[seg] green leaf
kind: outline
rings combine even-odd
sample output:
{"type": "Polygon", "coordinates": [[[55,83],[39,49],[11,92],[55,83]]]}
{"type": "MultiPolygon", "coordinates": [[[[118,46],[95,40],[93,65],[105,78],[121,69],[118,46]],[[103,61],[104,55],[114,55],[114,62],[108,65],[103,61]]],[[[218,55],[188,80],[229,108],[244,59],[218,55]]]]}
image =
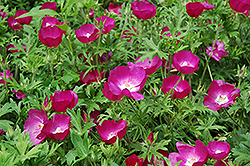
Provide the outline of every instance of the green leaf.
{"type": "Polygon", "coordinates": [[[34,16],[39,16],[39,17],[47,15],[53,16],[55,15],[59,15],[58,13],[53,10],[49,9],[38,10],[42,7],[41,6],[37,6],[30,10],[30,12],[24,14],[16,18],[17,19],[26,17],[31,16],[36,17],[34,16]]]}
{"type": "Polygon", "coordinates": [[[73,143],[74,147],[82,157],[85,157],[83,158],[87,157],[87,152],[85,148],[84,147],[83,140],[80,135],[79,135],[72,130],[71,131],[71,135],[70,133],[71,137],[71,142],[73,143]]]}
{"type": "Polygon", "coordinates": [[[63,30],[64,31],[68,32],[68,27],[70,27],[66,24],[61,24],[63,25],[54,25],[56,26],[63,30]]]}

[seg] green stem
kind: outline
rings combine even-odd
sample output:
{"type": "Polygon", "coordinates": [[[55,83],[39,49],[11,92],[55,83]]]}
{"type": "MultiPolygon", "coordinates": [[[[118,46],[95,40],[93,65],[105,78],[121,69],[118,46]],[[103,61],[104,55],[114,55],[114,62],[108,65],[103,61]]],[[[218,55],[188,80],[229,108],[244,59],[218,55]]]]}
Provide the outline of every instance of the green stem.
{"type": "Polygon", "coordinates": [[[98,38],[97,50],[96,53],[98,53],[94,56],[96,56],[96,61],[98,74],[99,76],[97,80],[99,80],[97,81],[101,80],[101,76],[99,66],[99,49],[101,41],[102,35],[101,30],[99,30],[99,34],[100,34],[98,38]]]}
{"type": "Polygon", "coordinates": [[[139,49],[137,50],[140,50],[140,47],[142,42],[142,38],[144,25],[144,20],[141,20],[141,26],[142,24],[141,31],[139,41],[139,48],[138,46],[139,49]]]}
{"type": "Polygon", "coordinates": [[[224,113],[225,111],[228,116],[236,125],[236,127],[237,125],[240,129],[241,127],[231,116],[228,112],[226,108],[224,108],[224,113]]]}

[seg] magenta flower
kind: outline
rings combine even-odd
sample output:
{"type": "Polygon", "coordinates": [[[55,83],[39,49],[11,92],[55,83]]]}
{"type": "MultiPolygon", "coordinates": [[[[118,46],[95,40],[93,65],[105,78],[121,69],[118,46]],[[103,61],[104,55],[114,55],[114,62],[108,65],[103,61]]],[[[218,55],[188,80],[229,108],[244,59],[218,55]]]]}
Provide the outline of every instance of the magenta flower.
{"type": "Polygon", "coordinates": [[[44,127],[42,131],[48,138],[53,139],[60,139],[62,140],[67,137],[70,133],[70,129],[69,125],[71,125],[70,120],[71,122],[71,120],[70,116],[60,114],[54,114],[52,118],[44,127]]]}
{"type": "Polygon", "coordinates": [[[13,90],[11,91],[16,94],[17,99],[21,99],[26,97],[26,94],[25,96],[24,92],[17,90],[19,91],[13,90]]]}
{"type": "MultiPolygon", "coordinates": [[[[23,24],[29,25],[33,18],[32,16],[27,16],[29,17],[25,17],[17,19],[16,20],[20,23],[18,24],[25,25],[23,24]]],[[[26,13],[28,13],[28,11],[24,10],[20,10],[16,12],[15,17],[16,18],[26,13]]]]}
{"type": "Polygon", "coordinates": [[[214,5],[212,5],[208,3],[207,2],[207,1],[203,3],[204,9],[205,10],[209,10],[214,8],[214,5]]]}
{"type": "Polygon", "coordinates": [[[55,91],[54,93],[54,97],[52,94],[50,97],[52,104],[52,109],[57,112],[66,112],[67,108],[72,109],[75,107],[78,102],[78,97],[76,93],[71,90],[66,90],[68,91],[55,91]]]}
{"type": "Polygon", "coordinates": [[[94,8],[90,8],[89,11],[89,18],[92,18],[94,15],[94,8]]]}
{"type": "Polygon", "coordinates": [[[145,20],[150,19],[154,17],[156,13],[156,9],[157,7],[149,2],[147,1],[135,1],[131,3],[132,12],[137,18],[145,20]]]}
{"type": "Polygon", "coordinates": [[[90,24],[85,24],[81,26],[80,29],[76,29],[75,32],[77,38],[80,42],[85,43],[89,43],[93,41],[99,37],[99,30],[94,26],[96,25],[90,24]]]}
{"type": "Polygon", "coordinates": [[[3,136],[5,132],[3,129],[0,129],[0,136],[3,136]]]}
{"type": "Polygon", "coordinates": [[[41,28],[39,31],[39,38],[40,40],[45,46],[50,47],[57,47],[62,41],[63,34],[66,33],[66,32],[54,25],[61,25],[64,23],[60,23],[55,17],[45,17],[41,20],[43,20],[41,28]]]}
{"type": "Polygon", "coordinates": [[[113,120],[104,120],[101,125],[96,126],[97,131],[101,137],[100,140],[106,143],[113,144],[116,142],[117,137],[117,135],[119,139],[122,139],[126,133],[127,127],[127,122],[124,120],[119,120],[117,123],[113,120]]]}
{"type": "Polygon", "coordinates": [[[114,101],[115,98],[119,100],[122,95],[132,98],[136,100],[140,100],[144,99],[144,96],[137,92],[142,89],[145,84],[148,77],[146,74],[146,72],[143,68],[139,67],[133,67],[119,66],[114,69],[110,71],[110,75],[106,84],[106,86],[104,83],[104,88],[103,92],[104,96],[108,98],[110,100],[114,101]]]}
{"type": "MultiPolygon", "coordinates": [[[[166,35],[167,36],[171,38],[172,38],[172,36],[169,31],[171,30],[166,26],[162,29],[161,34],[162,35],[166,35]],[[165,32],[169,32],[170,33],[165,33],[165,32]]],[[[179,32],[177,33],[179,34],[175,34],[176,37],[182,34],[179,32]]],[[[177,45],[178,45],[180,41],[180,40],[177,40],[176,46],[177,45]]],[[[161,35],[160,37],[162,39],[161,35]]],[[[183,38],[182,36],[181,40],[182,38],[183,38]]],[[[171,39],[171,41],[172,41],[172,40],[171,39]]]]}
{"type": "Polygon", "coordinates": [[[250,1],[248,0],[229,0],[229,4],[231,8],[235,11],[239,13],[247,14],[250,8],[250,1]]]}
{"type": "Polygon", "coordinates": [[[229,144],[227,142],[217,141],[210,141],[207,146],[208,152],[209,152],[209,156],[213,158],[214,159],[218,159],[222,160],[226,158],[229,154],[231,148],[229,144]]]}
{"type": "Polygon", "coordinates": [[[47,2],[43,4],[42,5],[41,9],[50,9],[56,11],[57,9],[57,7],[56,2],[47,2]]]}
{"type": "MultiPolygon", "coordinates": [[[[13,76],[12,72],[11,74],[9,70],[6,70],[6,78],[4,72],[1,73],[0,71],[0,84],[5,84],[6,83],[5,80],[1,79],[4,78],[12,80],[11,77],[12,76],[13,76]]],[[[7,83],[8,83],[8,82],[7,81],[7,83]]]]}
{"type": "Polygon", "coordinates": [[[203,104],[208,108],[214,111],[221,109],[221,107],[228,107],[228,106],[233,104],[235,100],[236,97],[240,95],[240,89],[238,88],[235,89],[235,85],[234,85],[227,83],[226,83],[222,80],[217,80],[219,81],[214,80],[210,85],[207,95],[204,98],[203,104]]]}
{"type": "Polygon", "coordinates": [[[149,58],[147,58],[143,63],[142,61],[138,62],[138,61],[140,58],[141,57],[137,57],[135,60],[136,63],[135,64],[131,62],[127,62],[127,65],[130,67],[135,67],[133,66],[141,67],[145,69],[147,75],[150,75],[157,71],[157,70],[162,64],[162,62],[160,58],[159,57],[155,57],[150,61],[152,62],[149,62],[149,58]]]}
{"type": "MultiPolygon", "coordinates": [[[[98,82],[98,80],[101,81],[97,78],[99,78],[99,74],[98,71],[94,70],[90,70],[85,76],[83,79],[83,77],[85,73],[84,71],[80,73],[77,73],[81,76],[79,76],[80,78],[79,82],[82,84],[86,84],[86,86],[94,82],[98,82]]],[[[104,74],[104,72],[101,72],[100,74],[101,78],[101,80],[104,74]]]]}
{"type": "MultiPolygon", "coordinates": [[[[221,160],[217,160],[217,162],[213,165],[216,166],[230,166],[228,162],[228,158],[225,160],[226,164],[221,160]]],[[[241,166],[239,163],[238,165],[234,165],[237,166],[241,166]]]]}
{"type": "Polygon", "coordinates": [[[112,30],[116,25],[114,25],[115,21],[115,19],[113,19],[104,15],[100,16],[102,17],[98,17],[97,16],[96,21],[97,19],[99,26],[101,22],[103,25],[103,29],[101,31],[102,34],[106,34],[112,30]]]}
{"type": "Polygon", "coordinates": [[[122,9],[122,4],[119,6],[118,4],[110,3],[108,7],[108,11],[111,13],[114,13],[120,16],[121,17],[122,16],[120,11],[118,10],[122,9]]]}
{"type": "Polygon", "coordinates": [[[189,84],[186,80],[182,79],[181,78],[180,76],[176,75],[171,75],[163,80],[163,84],[161,88],[164,94],[166,94],[170,92],[171,91],[170,95],[171,94],[173,93],[173,99],[178,98],[182,99],[183,98],[189,93],[191,92],[191,88],[189,84]],[[178,82],[179,80],[179,84],[178,82]]]}
{"type": "MultiPolygon", "coordinates": [[[[97,122],[98,119],[100,114],[101,114],[101,111],[100,110],[96,110],[95,108],[95,110],[91,112],[89,117],[92,122],[95,123],[99,123],[99,121],[97,122]]],[[[84,121],[87,122],[87,115],[83,110],[82,116],[84,121]]],[[[84,105],[82,109],[84,110],[88,110],[87,109],[84,105]]]]}
{"type": "Polygon", "coordinates": [[[138,36],[139,33],[136,29],[136,28],[132,26],[133,31],[132,29],[131,31],[131,29],[131,28],[127,28],[130,29],[130,31],[128,30],[126,30],[124,31],[122,36],[121,39],[125,38],[129,38],[127,40],[127,42],[131,42],[132,37],[130,36],[136,36],[136,33],[138,36]],[[133,33],[129,33],[132,31],[133,33]]]}
{"type": "Polygon", "coordinates": [[[192,52],[188,51],[180,51],[176,53],[175,53],[173,57],[173,64],[177,70],[183,74],[190,74],[197,70],[199,67],[198,68],[199,61],[200,59],[195,55],[192,52]]]}
{"type": "Polygon", "coordinates": [[[125,160],[125,162],[126,166],[135,166],[137,163],[137,166],[142,166],[143,162],[143,158],[139,159],[139,157],[134,154],[132,155],[125,160]]]}
{"type": "Polygon", "coordinates": [[[212,55],[210,56],[217,61],[219,61],[221,57],[222,57],[226,56],[229,51],[225,52],[224,42],[223,44],[223,42],[219,42],[218,40],[215,41],[217,42],[213,41],[214,48],[212,53],[211,54],[212,48],[213,47],[206,47],[206,52],[208,55],[208,56],[212,55]],[[215,42],[215,45],[214,43],[215,42]]]}
{"type": "Polygon", "coordinates": [[[109,50],[107,55],[107,53],[103,53],[99,58],[99,62],[102,63],[109,62],[112,56],[112,52],[110,51],[109,50]]]}
{"type": "Polygon", "coordinates": [[[31,109],[28,114],[29,118],[25,121],[24,128],[25,133],[29,133],[30,138],[32,141],[34,146],[35,145],[36,145],[43,141],[46,137],[46,136],[42,131],[44,127],[49,121],[46,114],[42,108],[41,111],[36,110],[32,109],[31,109]]]}
{"type": "Polygon", "coordinates": [[[7,23],[9,27],[15,30],[18,30],[22,28],[22,24],[21,26],[20,23],[12,16],[8,18],[7,23]]]}
{"type": "Polygon", "coordinates": [[[48,96],[46,96],[43,104],[45,108],[46,111],[49,103],[49,101],[48,96]]]}
{"type": "Polygon", "coordinates": [[[195,18],[202,14],[202,13],[204,9],[204,6],[200,3],[202,2],[187,2],[186,8],[187,14],[191,17],[195,17],[195,18]]]}
{"type": "Polygon", "coordinates": [[[208,151],[206,147],[201,141],[197,140],[196,143],[195,147],[185,144],[178,142],[176,144],[177,150],[178,148],[179,153],[174,152],[169,154],[169,155],[168,159],[171,161],[172,165],[174,165],[178,162],[181,161],[180,165],[178,166],[203,166],[207,161],[209,157],[208,151]]]}
{"type": "MultiPolygon", "coordinates": [[[[17,52],[21,52],[21,51],[17,49],[13,50],[10,50],[10,48],[16,48],[16,46],[12,44],[8,44],[10,45],[6,46],[6,49],[12,53],[17,52]]],[[[25,51],[26,51],[26,46],[22,46],[25,51]]]]}
{"type": "Polygon", "coordinates": [[[1,20],[3,20],[6,16],[7,18],[7,13],[2,11],[4,10],[2,8],[0,11],[0,16],[1,20]],[[2,17],[3,18],[1,18],[1,17],[2,17]]]}

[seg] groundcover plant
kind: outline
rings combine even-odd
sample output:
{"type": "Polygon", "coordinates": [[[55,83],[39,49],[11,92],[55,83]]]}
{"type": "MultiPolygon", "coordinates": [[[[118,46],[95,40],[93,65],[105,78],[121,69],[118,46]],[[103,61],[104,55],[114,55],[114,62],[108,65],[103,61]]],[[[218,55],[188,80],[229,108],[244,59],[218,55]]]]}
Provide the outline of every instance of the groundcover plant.
{"type": "Polygon", "coordinates": [[[0,165],[28,165],[35,166],[70,165],[103,166],[172,166],[221,166],[250,165],[250,78],[249,74],[250,56],[250,0],[151,0],[145,1],[123,0],[44,0],[40,1],[6,0],[0,3],[0,154],[0,165]]]}

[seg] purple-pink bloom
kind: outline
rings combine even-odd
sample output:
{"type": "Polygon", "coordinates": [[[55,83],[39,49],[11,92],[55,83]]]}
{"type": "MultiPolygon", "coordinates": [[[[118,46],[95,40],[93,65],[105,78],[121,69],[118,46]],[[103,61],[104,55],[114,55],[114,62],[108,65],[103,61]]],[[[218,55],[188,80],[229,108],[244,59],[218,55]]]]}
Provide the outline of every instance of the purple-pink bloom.
{"type": "Polygon", "coordinates": [[[231,8],[235,11],[239,13],[247,14],[250,8],[250,1],[248,0],[229,0],[229,4],[231,8]]]}
{"type": "Polygon", "coordinates": [[[15,30],[20,30],[22,28],[22,24],[21,26],[20,23],[12,16],[8,18],[7,23],[9,27],[15,30]]]}
{"type": "Polygon", "coordinates": [[[204,9],[205,10],[209,10],[214,8],[214,5],[212,5],[206,2],[203,3],[204,9]]]}
{"type": "MultiPolygon", "coordinates": [[[[5,84],[6,83],[4,79],[1,78],[4,78],[12,80],[11,77],[12,76],[13,76],[12,72],[11,74],[9,70],[6,70],[6,78],[4,72],[1,73],[0,71],[0,84],[5,84]]],[[[8,82],[7,81],[7,83],[8,83],[8,82]]]]}
{"type": "Polygon", "coordinates": [[[101,125],[96,126],[97,131],[99,134],[101,138],[98,138],[102,141],[106,143],[113,144],[116,142],[117,136],[120,139],[122,139],[126,133],[127,127],[127,122],[124,120],[119,120],[117,123],[113,120],[104,120],[101,125]]]}
{"type": "Polygon", "coordinates": [[[187,2],[186,7],[187,14],[191,17],[195,17],[195,18],[202,14],[202,13],[204,9],[204,6],[200,3],[202,2],[187,2]]]}
{"type": "Polygon", "coordinates": [[[131,3],[132,12],[137,18],[145,20],[150,19],[154,17],[156,13],[156,9],[157,7],[149,2],[147,1],[135,1],[131,3]]]}
{"type": "Polygon", "coordinates": [[[134,154],[133,154],[125,160],[125,162],[126,166],[136,166],[137,163],[137,166],[142,166],[143,162],[143,158],[138,159],[140,158],[136,155],[134,154]]]}
{"type": "Polygon", "coordinates": [[[120,11],[118,10],[122,9],[122,3],[120,6],[117,4],[115,4],[111,2],[108,7],[108,9],[110,13],[114,13],[120,16],[121,17],[122,16],[120,11]]]}
{"type": "MultiPolygon", "coordinates": [[[[24,25],[24,24],[29,25],[33,18],[32,16],[27,16],[29,17],[25,17],[21,18],[15,20],[17,20],[19,24],[24,25]]],[[[20,10],[16,12],[15,17],[16,18],[26,13],[28,13],[28,11],[24,10],[20,10]]]]}
{"type": "Polygon", "coordinates": [[[4,10],[2,8],[0,11],[0,16],[1,20],[3,20],[6,16],[7,18],[7,13],[2,11],[4,10]],[[2,17],[3,18],[1,18],[1,17],[2,17]]]}
{"type": "MultiPolygon", "coordinates": [[[[17,52],[21,52],[21,51],[17,49],[13,50],[10,50],[10,48],[16,48],[16,46],[12,44],[8,44],[10,45],[6,46],[6,49],[12,53],[17,52]]],[[[26,46],[22,46],[25,51],[26,51],[26,46]]]]}
{"type": "Polygon", "coordinates": [[[90,8],[89,11],[89,18],[92,18],[94,15],[94,8],[90,8]]]}
{"type": "Polygon", "coordinates": [[[67,137],[70,133],[70,129],[69,125],[71,125],[70,120],[71,122],[71,117],[67,115],[60,114],[54,114],[52,118],[44,127],[42,131],[48,138],[53,139],[60,139],[62,140],[67,137]]]}
{"type": "Polygon", "coordinates": [[[99,30],[94,26],[96,25],[90,24],[85,24],[81,26],[80,29],[76,29],[75,32],[77,38],[80,42],[85,43],[89,43],[93,41],[99,37],[99,30]]]}
{"type": "Polygon", "coordinates": [[[99,26],[101,22],[103,25],[103,29],[101,31],[102,34],[106,34],[112,30],[116,25],[114,25],[115,21],[115,19],[108,17],[104,15],[103,15],[100,17],[95,18],[98,22],[99,26]]]}
{"type": "Polygon", "coordinates": [[[56,11],[57,9],[57,7],[56,2],[47,2],[43,4],[42,5],[41,9],[50,9],[56,11]]]}
{"type": "Polygon", "coordinates": [[[54,93],[54,97],[52,94],[50,97],[52,104],[52,109],[57,112],[66,112],[67,108],[72,109],[75,107],[78,102],[78,97],[76,93],[75,92],[71,90],[66,90],[68,91],[55,91],[54,93]]]}
{"type": "Polygon", "coordinates": [[[141,67],[145,69],[147,75],[150,75],[157,71],[157,70],[162,64],[162,62],[160,58],[156,56],[157,57],[155,57],[150,61],[152,62],[149,62],[149,58],[147,58],[144,62],[142,61],[139,62],[137,61],[141,58],[139,57],[138,56],[135,60],[135,64],[131,62],[127,62],[127,65],[130,67],[135,67],[133,66],[141,67]]]}
{"type": "Polygon", "coordinates": [[[62,41],[63,34],[66,33],[66,32],[54,25],[61,25],[65,23],[61,23],[54,17],[45,17],[41,20],[43,20],[41,28],[39,31],[39,38],[40,40],[45,46],[50,47],[57,47],[62,41]]]}
{"type": "Polygon", "coordinates": [[[201,141],[197,140],[196,143],[195,147],[185,144],[178,142],[176,144],[177,150],[178,148],[179,153],[174,152],[169,154],[169,156],[168,158],[172,164],[173,165],[174,165],[178,162],[181,161],[180,165],[178,166],[203,166],[207,161],[209,157],[208,151],[206,147],[201,141]]]}
{"type": "Polygon", "coordinates": [[[221,109],[221,107],[227,107],[235,102],[235,98],[240,95],[240,89],[238,88],[235,89],[235,85],[229,84],[231,83],[226,83],[222,80],[217,80],[219,81],[213,80],[209,87],[209,89],[207,94],[204,98],[203,104],[208,108],[214,111],[221,109]]]}
{"type": "Polygon", "coordinates": [[[17,99],[21,99],[26,97],[26,94],[25,96],[24,92],[17,90],[19,91],[13,90],[11,91],[16,94],[17,99]]]}
{"type": "MultiPolygon", "coordinates": [[[[99,61],[100,63],[109,62],[109,60],[110,60],[112,56],[112,52],[110,51],[109,50],[107,55],[107,53],[103,53],[99,58],[99,61]]],[[[97,55],[96,54],[96,56],[97,56],[97,55]]]]}
{"type": "MultiPolygon", "coordinates": [[[[101,111],[99,110],[93,109],[95,110],[91,112],[89,116],[89,117],[92,121],[94,123],[99,123],[99,121],[97,122],[98,119],[100,114],[101,114],[101,111]]],[[[87,115],[83,110],[82,114],[83,119],[86,123],[87,121],[87,115]]],[[[87,110],[86,106],[82,106],[84,107],[81,109],[86,110],[87,110]]]]}
{"type": "Polygon", "coordinates": [[[138,36],[139,33],[133,25],[132,28],[134,30],[130,30],[132,29],[130,28],[127,29],[131,29],[129,30],[131,31],[127,30],[124,31],[122,36],[121,39],[125,38],[129,38],[127,40],[127,42],[131,42],[132,37],[130,36],[136,36],[136,33],[138,36]],[[133,33],[128,33],[132,31],[133,33]]]}
{"type": "Polygon", "coordinates": [[[113,101],[116,97],[119,101],[122,95],[132,98],[136,100],[141,100],[145,98],[142,94],[138,93],[144,86],[148,77],[148,75],[146,75],[146,71],[143,68],[139,67],[133,67],[119,66],[114,69],[110,71],[110,75],[106,84],[106,86],[104,83],[104,88],[103,92],[104,96],[113,101]]]}
{"type": "Polygon", "coordinates": [[[189,93],[191,92],[191,88],[189,84],[185,79],[181,79],[181,77],[177,75],[171,75],[170,77],[164,78],[162,87],[161,88],[164,94],[171,92],[170,94],[173,94],[173,99],[178,98],[182,99],[183,98],[189,93]],[[179,84],[178,82],[179,80],[179,84]]]}
{"type": "Polygon", "coordinates": [[[44,106],[46,110],[49,103],[49,100],[47,95],[44,101],[44,106]]]}
{"type": "Polygon", "coordinates": [[[209,152],[209,156],[213,158],[214,159],[218,159],[222,160],[226,158],[229,154],[231,148],[229,144],[227,142],[217,141],[210,141],[207,146],[208,152],[209,152]]]}
{"type": "Polygon", "coordinates": [[[3,136],[5,131],[2,129],[0,129],[0,136],[3,136]]]}
{"type": "Polygon", "coordinates": [[[225,52],[224,42],[223,44],[223,42],[219,42],[218,40],[215,41],[217,42],[213,41],[214,48],[212,53],[211,54],[212,48],[213,47],[206,47],[206,52],[208,55],[208,56],[212,55],[210,56],[217,61],[219,61],[221,57],[222,57],[226,56],[229,51],[225,52]],[[215,45],[214,43],[215,42],[215,45]]]}
{"type": "Polygon", "coordinates": [[[77,74],[81,75],[78,77],[80,78],[79,82],[82,84],[86,84],[86,86],[94,82],[98,82],[99,79],[99,82],[101,78],[102,80],[104,73],[105,72],[101,72],[100,75],[100,79],[97,78],[99,78],[99,74],[98,71],[94,70],[90,70],[85,76],[83,79],[83,77],[85,73],[85,71],[84,71],[80,73],[77,74]]]}
{"type": "Polygon", "coordinates": [[[46,137],[46,136],[42,131],[44,127],[49,121],[45,112],[42,108],[41,111],[36,110],[32,109],[31,109],[28,114],[29,118],[25,121],[24,128],[25,133],[27,133],[29,132],[30,139],[32,140],[34,146],[35,145],[36,145],[43,141],[46,137]]]}
{"type": "Polygon", "coordinates": [[[200,59],[195,55],[192,52],[188,51],[179,51],[173,55],[173,64],[176,69],[183,74],[190,74],[197,70],[198,69],[199,61],[200,59]]]}

